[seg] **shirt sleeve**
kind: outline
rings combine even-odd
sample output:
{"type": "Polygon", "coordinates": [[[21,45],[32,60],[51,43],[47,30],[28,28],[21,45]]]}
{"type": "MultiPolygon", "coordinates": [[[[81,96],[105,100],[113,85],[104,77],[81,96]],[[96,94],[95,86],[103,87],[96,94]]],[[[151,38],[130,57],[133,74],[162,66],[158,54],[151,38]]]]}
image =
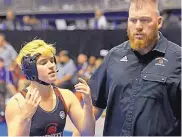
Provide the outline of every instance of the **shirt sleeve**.
{"type": "Polygon", "coordinates": [[[17,52],[16,51],[13,47],[14,46],[9,45],[11,46],[11,56],[13,60],[15,60],[17,56],[17,52]]]}
{"type": "Polygon", "coordinates": [[[12,72],[6,69],[6,83],[9,84],[14,84],[12,73],[12,72]]]}
{"type": "Polygon", "coordinates": [[[180,119],[181,117],[181,54],[175,54],[179,56],[176,57],[173,57],[172,60],[174,63],[175,64],[171,65],[171,69],[172,73],[171,72],[170,77],[172,79],[167,80],[169,81],[169,84],[167,86],[168,92],[168,96],[172,110],[173,110],[173,113],[177,119],[180,119]]]}
{"type": "Polygon", "coordinates": [[[73,76],[76,70],[76,67],[73,61],[69,62],[69,64],[67,68],[65,70],[66,72],[65,73],[70,75],[73,76]]]}
{"type": "Polygon", "coordinates": [[[89,81],[89,87],[90,85],[92,99],[93,105],[99,108],[105,109],[107,105],[108,91],[109,93],[107,86],[107,66],[110,56],[111,53],[108,53],[108,54],[105,58],[103,62],[99,67],[94,73],[91,77],[89,81]]]}

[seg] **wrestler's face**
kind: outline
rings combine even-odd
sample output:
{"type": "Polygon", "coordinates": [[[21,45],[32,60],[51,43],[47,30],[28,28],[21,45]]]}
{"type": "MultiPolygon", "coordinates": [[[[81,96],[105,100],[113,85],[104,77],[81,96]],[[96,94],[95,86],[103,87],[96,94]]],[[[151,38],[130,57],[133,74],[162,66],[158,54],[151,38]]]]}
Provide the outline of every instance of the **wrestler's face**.
{"type": "Polygon", "coordinates": [[[162,24],[162,17],[158,15],[156,10],[152,5],[148,4],[145,5],[138,9],[134,2],[133,4],[130,5],[128,23],[127,28],[127,32],[130,42],[131,48],[135,50],[140,50],[146,48],[152,44],[157,40],[158,36],[158,30],[161,28],[162,24]]]}
{"type": "Polygon", "coordinates": [[[50,57],[51,56],[40,56],[37,61],[37,66],[38,76],[40,80],[45,82],[48,83],[53,83],[56,79],[56,65],[54,61],[54,56],[50,57]]]}

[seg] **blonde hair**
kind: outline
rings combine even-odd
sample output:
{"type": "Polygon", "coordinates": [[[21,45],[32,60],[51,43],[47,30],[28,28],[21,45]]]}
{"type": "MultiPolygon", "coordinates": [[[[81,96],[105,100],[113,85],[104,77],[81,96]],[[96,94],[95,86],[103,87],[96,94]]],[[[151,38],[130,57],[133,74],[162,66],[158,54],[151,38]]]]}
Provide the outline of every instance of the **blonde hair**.
{"type": "Polygon", "coordinates": [[[21,65],[22,58],[28,54],[31,56],[36,55],[34,54],[40,53],[42,55],[46,56],[50,56],[55,55],[56,51],[52,44],[47,44],[45,41],[41,40],[33,40],[28,43],[21,49],[17,58],[16,61],[19,65],[20,67],[21,65]]]}

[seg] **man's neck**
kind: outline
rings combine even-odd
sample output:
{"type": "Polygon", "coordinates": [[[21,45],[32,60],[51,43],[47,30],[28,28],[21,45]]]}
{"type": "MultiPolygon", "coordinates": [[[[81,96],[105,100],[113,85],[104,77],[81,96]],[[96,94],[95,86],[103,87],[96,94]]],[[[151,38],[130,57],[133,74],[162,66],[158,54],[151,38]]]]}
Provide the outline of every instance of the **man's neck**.
{"type": "Polygon", "coordinates": [[[142,55],[144,55],[150,52],[150,50],[151,52],[155,44],[153,44],[151,45],[146,48],[142,49],[138,49],[137,51],[142,55]]]}

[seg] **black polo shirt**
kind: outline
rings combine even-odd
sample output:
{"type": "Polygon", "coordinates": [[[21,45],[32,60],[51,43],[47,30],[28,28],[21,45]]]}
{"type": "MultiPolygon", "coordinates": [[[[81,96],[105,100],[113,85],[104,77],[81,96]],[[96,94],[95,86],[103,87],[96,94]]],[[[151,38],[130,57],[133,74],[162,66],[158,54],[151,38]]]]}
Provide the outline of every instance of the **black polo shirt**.
{"type": "Polygon", "coordinates": [[[89,82],[91,89],[93,104],[95,106],[103,109],[107,108],[104,130],[103,136],[131,136],[135,135],[139,136],[146,135],[180,135],[181,99],[181,85],[180,87],[181,79],[181,47],[169,41],[160,33],[160,38],[153,50],[143,56],[138,53],[133,51],[130,47],[129,40],[111,50],[105,58],[103,63],[91,78],[89,82]]]}

